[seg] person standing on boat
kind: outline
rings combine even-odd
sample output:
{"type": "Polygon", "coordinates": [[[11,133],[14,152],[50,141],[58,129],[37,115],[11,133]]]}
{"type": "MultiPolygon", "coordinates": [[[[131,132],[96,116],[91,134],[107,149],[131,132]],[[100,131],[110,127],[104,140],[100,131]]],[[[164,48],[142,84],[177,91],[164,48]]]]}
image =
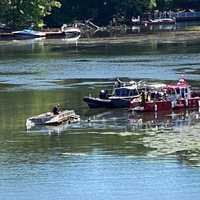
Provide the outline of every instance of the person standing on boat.
{"type": "Polygon", "coordinates": [[[52,111],[54,115],[58,115],[60,111],[60,104],[58,104],[54,106],[52,110],[52,111]]]}
{"type": "Polygon", "coordinates": [[[146,92],[143,90],[142,89],[141,96],[141,100],[143,107],[146,101],[146,92]]]}

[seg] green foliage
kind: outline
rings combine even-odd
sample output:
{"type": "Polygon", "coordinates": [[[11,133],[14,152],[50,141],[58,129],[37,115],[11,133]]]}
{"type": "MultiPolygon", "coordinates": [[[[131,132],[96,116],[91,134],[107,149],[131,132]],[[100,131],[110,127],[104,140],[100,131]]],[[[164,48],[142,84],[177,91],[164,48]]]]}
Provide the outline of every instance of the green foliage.
{"type": "Polygon", "coordinates": [[[141,16],[156,9],[161,10],[194,9],[200,9],[200,0],[0,0],[0,22],[5,23],[13,27],[27,26],[33,23],[39,26],[43,26],[43,18],[48,26],[61,26],[62,24],[71,22],[75,20],[83,20],[92,19],[96,23],[100,25],[107,24],[114,18],[123,23],[125,19],[129,21],[132,16],[136,17],[139,15],[141,16]]]}
{"type": "Polygon", "coordinates": [[[157,0],[158,9],[161,10],[172,9],[170,10],[183,9],[200,9],[200,0],[157,0]]]}
{"type": "Polygon", "coordinates": [[[58,1],[54,0],[1,0],[0,5],[0,21],[7,24],[13,28],[24,26],[28,26],[32,23],[34,23],[38,27],[43,25],[43,17],[50,14],[53,7],[60,7],[61,5],[58,1]]]}
{"type": "Polygon", "coordinates": [[[114,17],[123,17],[128,19],[132,17],[133,16],[142,15],[144,12],[149,11],[155,8],[156,6],[156,0],[83,0],[61,0],[62,7],[61,9],[57,9],[53,11],[52,15],[46,18],[46,21],[48,25],[55,25],[60,26],[61,24],[70,22],[74,20],[84,20],[91,19],[98,24],[108,24],[110,20],[114,17]]]}

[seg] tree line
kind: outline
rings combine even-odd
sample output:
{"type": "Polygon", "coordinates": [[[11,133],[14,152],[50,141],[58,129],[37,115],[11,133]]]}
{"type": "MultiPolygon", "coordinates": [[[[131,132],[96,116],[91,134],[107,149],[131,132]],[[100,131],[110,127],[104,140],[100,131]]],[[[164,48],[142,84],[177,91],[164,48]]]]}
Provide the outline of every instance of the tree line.
{"type": "Polygon", "coordinates": [[[0,23],[4,23],[13,28],[29,26],[32,22],[38,27],[44,26],[44,23],[51,27],[55,27],[60,26],[65,23],[69,23],[75,20],[84,20],[91,19],[99,25],[106,25],[114,18],[124,19],[128,20],[135,16],[142,16],[146,13],[155,10],[165,11],[166,10],[173,10],[196,9],[200,9],[200,0],[0,0],[0,23]]]}

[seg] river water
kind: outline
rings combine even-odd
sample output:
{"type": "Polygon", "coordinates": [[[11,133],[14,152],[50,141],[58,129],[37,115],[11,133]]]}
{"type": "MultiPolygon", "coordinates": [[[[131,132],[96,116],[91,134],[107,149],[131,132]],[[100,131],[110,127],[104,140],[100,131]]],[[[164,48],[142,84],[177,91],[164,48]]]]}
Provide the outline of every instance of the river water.
{"type": "Polygon", "coordinates": [[[77,44],[71,44],[64,40],[43,40],[9,41],[0,43],[0,195],[0,199],[9,200],[18,199],[22,200],[89,199],[93,200],[114,199],[154,200],[159,199],[167,200],[176,199],[187,200],[191,199],[195,200],[199,199],[200,191],[200,131],[199,111],[189,111],[174,113],[160,113],[156,115],[152,113],[142,115],[131,113],[124,109],[104,110],[106,109],[90,110],[81,99],[87,94],[97,95],[101,88],[112,88],[112,83],[116,77],[126,80],[137,80],[174,82],[183,75],[188,79],[193,86],[199,86],[200,68],[200,40],[186,40],[179,42],[174,40],[160,41],[150,38],[140,41],[130,37],[128,41],[112,43],[108,40],[93,41],[82,40],[77,44]],[[59,102],[63,108],[73,109],[82,116],[79,123],[69,125],[65,124],[55,127],[39,127],[26,131],[25,120],[30,116],[51,110],[52,106],[59,102]]]}

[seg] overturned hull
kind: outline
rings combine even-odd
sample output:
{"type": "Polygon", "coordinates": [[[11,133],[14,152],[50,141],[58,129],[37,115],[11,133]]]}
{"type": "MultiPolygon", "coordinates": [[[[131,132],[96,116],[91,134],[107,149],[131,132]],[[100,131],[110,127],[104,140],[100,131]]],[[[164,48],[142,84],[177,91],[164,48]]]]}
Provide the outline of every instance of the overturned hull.
{"type": "Polygon", "coordinates": [[[26,125],[27,129],[31,128],[32,126],[43,125],[58,125],[63,123],[64,122],[72,123],[75,122],[80,121],[80,116],[75,114],[76,113],[72,110],[66,110],[61,112],[57,115],[55,115],[51,112],[44,113],[36,116],[31,117],[26,120],[26,125]]]}

